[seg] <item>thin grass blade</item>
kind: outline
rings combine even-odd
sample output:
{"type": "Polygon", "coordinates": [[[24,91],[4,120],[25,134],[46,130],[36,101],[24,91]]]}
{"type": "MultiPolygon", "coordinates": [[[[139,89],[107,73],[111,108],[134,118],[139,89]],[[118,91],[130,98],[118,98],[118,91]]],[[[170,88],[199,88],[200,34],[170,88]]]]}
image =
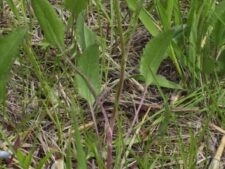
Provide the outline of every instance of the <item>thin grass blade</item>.
{"type": "Polygon", "coordinates": [[[78,116],[77,118],[78,113],[78,109],[73,106],[72,109],[71,115],[72,119],[72,121],[74,132],[74,138],[76,147],[77,155],[77,160],[78,164],[77,168],[80,169],[87,169],[87,163],[86,165],[87,160],[86,159],[86,155],[84,150],[82,146],[81,139],[81,135],[79,130],[78,121],[78,116]]]}

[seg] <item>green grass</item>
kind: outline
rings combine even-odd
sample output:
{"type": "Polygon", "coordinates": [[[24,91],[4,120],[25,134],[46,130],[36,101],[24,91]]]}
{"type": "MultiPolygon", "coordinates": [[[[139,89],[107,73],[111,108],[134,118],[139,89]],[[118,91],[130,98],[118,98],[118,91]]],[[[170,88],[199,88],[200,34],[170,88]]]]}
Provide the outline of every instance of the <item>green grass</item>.
{"type": "MultiPolygon", "coordinates": [[[[8,0],[4,2],[0,1],[0,32],[0,150],[13,153],[13,158],[5,160],[0,158],[0,167],[5,168],[41,168],[56,166],[67,169],[74,168],[84,169],[89,168],[109,169],[138,168],[148,169],[165,168],[204,169],[208,167],[216,152],[222,138],[225,121],[224,111],[225,95],[224,75],[225,65],[224,45],[225,41],[225,1],[207,0],[175,0],[171,1],[157,0],[148,1],[144,0],[111,0],[106,2],[101,0],[84,1],[77,1],[65,0],[65,4],[60,1],[35,0],[27,1],[22,0],[14,1],[8,0]]],[[[225,162],[224,156],[221,156],[221,165],[225,162]]]]}

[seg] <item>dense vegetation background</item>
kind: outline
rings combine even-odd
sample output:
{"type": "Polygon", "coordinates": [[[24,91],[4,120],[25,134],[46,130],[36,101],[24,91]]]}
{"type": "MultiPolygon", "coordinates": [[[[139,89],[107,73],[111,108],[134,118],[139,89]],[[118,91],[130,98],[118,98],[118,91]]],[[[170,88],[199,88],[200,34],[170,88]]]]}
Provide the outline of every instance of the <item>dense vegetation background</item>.
{"type": "Polygon", "coordinates": [[[44,168],[59,169],[79,168],[120,169],[128,168],[133,169],[178,168],[183,169],[206,168],[214,169],[225,168],[225,158],[223,154],[225,143],[225,85],[224,81],[225,63],[225,1],[209,0],[98,0],[14,0],[0,0],[0,141],[0,168],[40,169],[44,168]]]}

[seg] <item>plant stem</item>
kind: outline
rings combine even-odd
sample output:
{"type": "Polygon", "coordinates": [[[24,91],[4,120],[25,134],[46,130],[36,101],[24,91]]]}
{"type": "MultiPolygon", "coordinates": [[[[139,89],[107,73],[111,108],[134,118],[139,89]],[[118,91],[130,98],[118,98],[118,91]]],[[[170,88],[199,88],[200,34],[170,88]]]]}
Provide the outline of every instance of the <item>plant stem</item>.
{"type": "Polygon", "coordinates": [[[112,116],[110,123],[110,126],[107,132],[107,168],[110,169],[112,168],[113,161],[112,152],[113,131],[113,130],[115,123],[115,119],[118,119],[118,112],[120,96],[122,92],[124,82],[126,65],[127,58],[125,46],[125,42],[123,34],[122,24],[120,5],[120,0],[115,0],[113,5],[114,7],[117,23],[119,36],[120,40],[121,57],[120,72],[120,77],[118,86],[115,98],[114,110],[112,116]]]}
{"type": "Polygon", "coordinates": [[[117,113],[118,108],[119,104],[120,96],[122,92],[124,82],[125,74],[126,65],[127,57],[125,46],[125,42],[123,34],[122,23],[120,6],[120,0],[115,0],[115,5],[114,3],[116,17],[117,21],[119,37],[120,37],[120,41],[121,55],[121,59],[120,78],[116,94],[115,99],[115,113],[117,113]]]}
{"type": "MultiPolygon", "coordinates": [[[[120,4],[120,0],[115,0],[114,3],[115,14],[117,22],[117,27],[120,40],[121,57],[120,68],[120,77],[116,94],[115,99],[114,110],[110,125],[111,129],[111,140],[112,142],[113,130],[115,124],[115,120],[117,120],[119,128],[118,126],[118,132],[121,134],[119,140],[122,140],[122,124],[120,127],[121,120],[118,116],[118,110],[119,106],[120,96],[122,92],[125,78],[125,74],[126,66],[128,55],[130,40],[135,30],[137,24],[138,16],[140,12],[141,8],[141,5],[138,10],[134,13],[131,21],[133,26],[128,28],[128,40],[125,40],[125,36],[123,33],[122,20],[121,15],[120,4]],[[125,44],[127,44],[127,48],[126,46],[125,44]]],[[[107,153],[108,154],[107,159],[107,166],[108,168],[112,168],[112,147],[110,151],[109,149],[107,153]]],[[[122,153],[121,145],[123,144],[123,143],[119,141],[120,146],[119,144],[118,146],[119,148],[117,154],[118,159],[119,159],[122,153]]]]}
{"type": "Polygon", "coordinates": [[[133,34],[136,28],[138,21],[138,17],[142,8],[142,6],[143,0],[138,3],[140,3],[138,8],[137,9],[134,13],[132,17],[131,24],[132,26],[129,27],[127,33],[128,31],[128,35],[126,39],[125,40],[125,36],[123,34],[122,22],[121,15],[120,4],[120,0],[115,0],[115,12],[117,21],[119,37],[120,37],[121,58],[121,62],[120,67],[121,65],[120,72],[120,77],[117,91],[115,99],[115,109],[117,106],[117,110],[119,105],[120,96],[122,92],[124,82],[125,78],[125,74],[126,66],[128,55],[129,48],[132,37],[133,34]],[[127,47],[124,45],[127,44],[127,47]],[[127,39],[129,40],[126,40],[127,39]]]}
{"type": "Polygon", "coordinates": [[[128,139],[136,122],[137,121],[139,116],[139,112],[140,112],[144,102],[145,98],[146,95],[148,90],[147,91],[148,86],[146,85],[145,84],[143,95],[141,98],[141,100],[137,110],[135,111],[135,115],[130,127],[128,131],[126,137],[126,141],[128,139]]]}

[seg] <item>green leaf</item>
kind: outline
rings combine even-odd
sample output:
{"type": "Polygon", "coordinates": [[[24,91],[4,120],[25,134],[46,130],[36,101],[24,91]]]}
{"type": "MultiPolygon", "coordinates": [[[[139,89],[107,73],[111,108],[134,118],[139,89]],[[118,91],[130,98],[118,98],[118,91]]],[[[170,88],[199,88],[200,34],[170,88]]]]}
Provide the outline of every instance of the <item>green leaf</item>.
{"type": "Polygon", "coordinates": [[[222,2],[217,5],[213,14],[210,21],[212,21],[209,23],[211,23],[213,27],[213,31],[211,32],[213,32],[212,37],[213,41],[217,47],[223,46],[224,45],[224,41],[225,29],[224,30],[225,22],[225,18],[224,20],[225,15],[225,11],[224,4],[225,6],[225,1],[222,2]]]}
{"type": "Polygon", "coordinates": [[[0,62],[0,104],[4,100],[5,90],[9,73],[10,70],[15,59],[15,56],[17,52],[19,47],[23,40],[26,33],[26,29],[22,28],[20,28],[16,30],[4,37],[0,37],[0,55],[1,53],[0,62]]]}
{"type": "Polygon", "coordinates": [[[175,1],[174,10],[174,15],[175,25],[181,25],[182,23],[183,18],[182,14],[182,10],[180,10],[180,4],[179,0],[173,0],[175,1]]]}
{"type": "Polygon", "coordinates": [[[29,169],[30,166],[32,162],[32,157],[33,153],[31,150],[28,154],[22,153],[24,152],[20,149],[19,148],[16,152],[16,157],[18,160],[21,168],[25,169],[29,169]]]}
{"type": "Polygon", "coordinates": [[[126,0],[127,3],[130,10],[134,11],[138,10],[138,9],[142,3],[142,0],[126,0]]]}
{"type": "Polygon", "coordinates": [[[153,79],[152,72],[155,76],[162,61],[166,58],[166,54],[168,46],[169,46],[174,34],[174,31],[172,30],[168,30],[170,31],[163,32],[161,33],[150,41],[146,46],[143,52],[143,55],[141,59],[140,71],[141,73],[144,77],[146,84],[149,85],[152,83],[154,78],[153,79]]]}
{"type": "Polygon", "coordinates": [[[67,144],[66,152],[65,161],[65,168],[68,169],[72,168],[72,151],[73,151],[70,143],[71,139],[70,139],[66,142],[69,142],[69,144],[67,144]]]}
{"type": "Polygon", "coordinates": [[[216,70],[218,74],[222,77],[224,77],[225,75],[225,51],[222,51],[221,55],[220,56],[217,61],[217,65],[216,70]]]}
{"type": "Polygon", "coordinates": [[[145,27],[149,32],[152,36],[156,36],[160,31],[159,27],[156,23],[153,17],[149,12],[148,14],[148,11],[144,9],[142,9],[140,13],[139,17],[141,21],[145,27]]]}
{"type": "Polygon", "coordinates": [[[83,10],[87,7],[89,0],[65,0],[65,7],[69,10],[70,10],[73,15],[77,17],[83,10]]]}
{"type": "Polygon", "coordinates": [[[44,35],[48,42],[54,46],[60,48],[62,51],[64,47],[64,26],[62,22],[59,18],[55,11],[51,5],[47,0],[31,0],[32,7],[40,25],[44,33],[44,35]]]}
{"type": "Polygon", "coordinates": [[[160,20],[163,26],[164,30],[168,30],[170,27],[170,17],[169,19],[170,15],[168,10],[167,12],[167,8],[168,2],[170,3],[170,1],[158,1],[154,1],[155,4],[153,5],[155,5],[160,18],[160,20]]]}
{"type": "MultiPolygon", "coordinates": [[[[142,8],[139,15],[139,18],[145,27],[149,32],[151,35],[155,36],[160,32],[159,27],[156,23],[153,17],[152,16],[146,9],[142,8]]],[[[138,7],[143,3],[139,3],[142,1],[134,0],[126,0],[127,3],[130,10],[135,11],[139,8],[138,7]]]]}
{"type": "Polygon", "coordinates": [[[169,88],[174,89],[182,89],[182,87],[180,85],[168,80],[163,76],[159,75],[156,76],[156,82],[154,78],[154,81],[152,82],[154,85],[158,85],[157,84],[161,87],[169,88]]]}
{"type": "MultiPolygon", "coordinates": [[[[84,51],[84,52],[78,59],[78,67],[81,72],[86,76],[97,94],[99,93],[100,89],[100,79],[99,60],[99,50],[97,45],[92,45],[84,51]]],[[[94,97],[90,89],[86,83],[86,82],[80,75],[76,75],[76,80],[79,94],[91,104],[94,102],[94,97]]]]}
{"type": "Polygon", "coordinates": [[[224,5],[225,7],[225,1],[223,1],[219,3],[216,7],[214,11],[215,11],[213,15],[212,16],[212,22],[216,21],[215,20],[215,18],[219,19],[223,24],[225,20],[223,16],[224,16],[225,12],[224,5]]]}
{"type": "Polygon", "coordinates": [[[216,67],[216,63],[215,60],[214,60],[210,57],[206,55],[203,60],[202,69],[203,73],[208,74],[208,75],[214,72],[216,67]]]}
{"type": "Polygon", "coordinates": [[[78,18],[77,21],[76,29],[76,33],[77,41],[83,51],[90,46],[95,44],[96,42],[96,34],[92,31],[89,29],[85,23],[85,21],[83,13],[81,13],[78,18]]]}
{"type": "Polygon", "coordinates": [[[44,168],[45,165],[52,155],[51,151],[50,153],[49,151],[38,163],[36,167],[36,169],[40,169],[44,168]]]}

